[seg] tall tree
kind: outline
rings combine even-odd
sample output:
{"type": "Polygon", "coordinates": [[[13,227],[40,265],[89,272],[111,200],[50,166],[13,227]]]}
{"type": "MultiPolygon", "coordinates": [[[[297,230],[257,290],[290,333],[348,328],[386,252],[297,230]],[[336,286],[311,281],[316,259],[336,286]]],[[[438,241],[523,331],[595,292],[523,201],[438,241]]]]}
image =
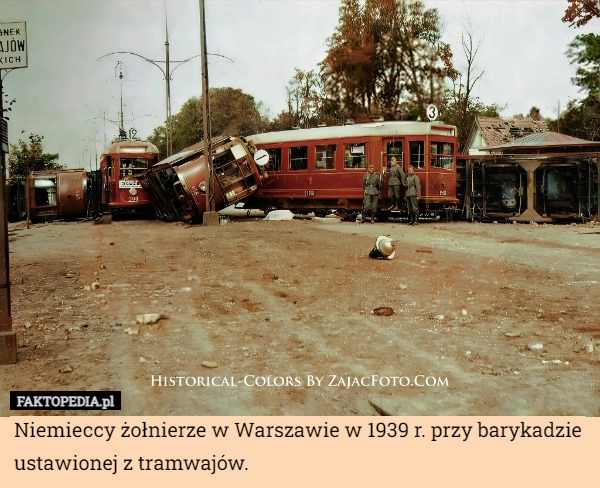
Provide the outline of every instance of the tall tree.
{"type": "MultiPolygon", "coordinates": [[[[261,113],[262,105],[256,102],[252,96],[245,94],[242,90],[228,87],[211,88],[209,92],[211,113],[211,136],[226,135],[246,135],[263,131],[268,125],[267,117],[261,113]]],[[[173,148],[175,152],[200,141],[204,138],[203,120],[203,103],[202,98],[192,97],[185,102],[180,110],[172,119],[173,135],[173,148]]],[[[153,134],[147,139],[157,146],[162,154],[166,154],[165,133],[165,128],[161,126],[154,129],[153,134]]]]}
{"type": "Polygon", "coordinates": [[[329,49],[326,57],[321,64],[321,68],[325,82],[325,89],[330,97],[338,104],[341,113],[345,116],[355,118],[361,110],[364,110],[365,99],[372,83],[375,62],[374,47],[371,40],[367,38],[363,21],[363,10],[358,0],[343,0],[337,29],[328,41],[329,49]]]}
{"type": "Polygon", "coordinates": [[[56,170],[65,169],[65,166],[57,163],[60,154],[51,154],[43,152],[42,136],[31,134],[29,137],[29,143],[20,139],[16,145],[11,144],[8,159],[8,172],[11,177],[22,176],[26,176],[32,171],[56,170]]]}
{"type": "Polygon", "coordinates": [[[444,89],[444,78],[452,69],[452,57],[450,47],[441,41],[439,16],[436,9],[426,9],[422,1],[394,0],[366,0],[364,7],[356,0],[344,0],[340,12],[339,24],[336,31],[328,41],[329,51],[321,66],[327,92],[339,105],[341,111],[349,117],[383,115],[387,118],[416,117],[423,114],[427,104],[441,102],[444,89]]]}

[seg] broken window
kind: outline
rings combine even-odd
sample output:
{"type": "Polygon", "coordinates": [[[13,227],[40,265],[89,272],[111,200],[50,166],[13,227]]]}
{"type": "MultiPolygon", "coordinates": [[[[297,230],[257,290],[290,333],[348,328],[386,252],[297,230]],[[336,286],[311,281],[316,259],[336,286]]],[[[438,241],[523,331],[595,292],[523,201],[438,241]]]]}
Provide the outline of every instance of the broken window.
{"type": "Polygon", "coordinates": [[[272,171],[280,171],[281,167],[281,148],[267,148],[266,150],[269,155],[269,160],[267,164],[267,170],[272,171]]]}

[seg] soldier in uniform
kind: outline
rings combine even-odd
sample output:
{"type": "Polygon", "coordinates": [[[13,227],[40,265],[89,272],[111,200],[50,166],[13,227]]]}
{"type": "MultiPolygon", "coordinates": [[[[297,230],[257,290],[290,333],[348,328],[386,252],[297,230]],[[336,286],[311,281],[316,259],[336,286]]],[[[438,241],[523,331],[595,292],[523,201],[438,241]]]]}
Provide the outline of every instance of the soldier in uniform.
{"type": "Polygon", "coordinates": [[[391,166],[390,170],[390,174],[388,182],[388,196],[391,200],[391,206],[388,210],[400,210],[399,206],[401,201],[401,190],[406,184],[406,177],[401,167],[398,163],[396,157],[392,157],[390,161],[391,166]]]}
{"type": "Polygon", "coordinates": [[[418,203],[417,199],[421,196],[421,185],[419,177],[414,171],[414,167],[412,165],[408,167],[408,174],[406,178],[406,192],[407,208],[409,215],[409,225],[418,225],[418,203]]]}
{"type": "Polygon", "coordinates": [[[368,172],[364,175],[362,183],[363,183],[364,192],[363,211],[365,220],[370,213],[371,223],[374,223],[374,218],[377,211],[378,200],[381,189],[381,181],[380,174],[374,171],[374,164],[368,164],[368,172]]]}

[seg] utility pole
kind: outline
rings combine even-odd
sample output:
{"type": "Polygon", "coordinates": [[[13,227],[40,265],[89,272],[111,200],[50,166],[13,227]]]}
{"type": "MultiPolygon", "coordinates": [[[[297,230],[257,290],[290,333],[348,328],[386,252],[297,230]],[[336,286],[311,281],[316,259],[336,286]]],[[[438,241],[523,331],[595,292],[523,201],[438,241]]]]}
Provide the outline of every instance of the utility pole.
{"type": "Polygon", "coordinates": [[[16,334],[12,329],[9,266],[8,213],[6,193],[6,177],[5,154],[8,150],[8,125],[4,116],[3,94],[3,78],[14,69],[28,67],[26,22],[0,23],[3,32],[9,32],[13,42],[6,40],[5,59],[9,61],[0,70],[0,217],[0,364],[13,364],[17,362],[17,347],[16,334]]]}
{"type": "Polygon", "coordinates": [[[199,0],[201,44],[201,55],[203,114],[204,147],[205,165],[205,178],[206,208],[203,217],[203,225],[213,226],[218,224],[218,214],[215,210],[214,195],[214,176],[212,160],[210,108],[208,74],[207,52],[206,45],[206,30],[204,0],[199,0]]]}
{"type": "Polygon", "coordinates": [[[3,81],[2,70],[0,70],[0,121],[1,125],[0,150],[0,252],[1,259],[0,266],[0,364],[13,364],[17,362],[17,349],[16,334],[12,329],[9,266],[8,227],[8,213],[6,193],[6,177],[5,154],[8,144],[7,124],[4,115],[3,99],[4,97],[2,79],[3,81]]]}
{"type": "Polygon", "coordinates": [[[167,151],[167,156],[172,155],[172,143],[171,108],[170,85],[170,56],[169,51],[168,28],[167,20],[166,1],[165,2],[165,69],[166,91],[166,116],[167,118],[165,130],[165,135],[167,151]]]}

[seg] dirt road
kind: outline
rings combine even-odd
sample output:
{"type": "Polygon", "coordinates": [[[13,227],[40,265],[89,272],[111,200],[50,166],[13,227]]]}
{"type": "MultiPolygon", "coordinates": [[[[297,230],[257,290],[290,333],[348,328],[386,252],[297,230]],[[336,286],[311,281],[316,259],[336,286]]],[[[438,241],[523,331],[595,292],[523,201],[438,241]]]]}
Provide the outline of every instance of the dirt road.
{"type": "MultiPolygon", "coordinates": [[[[26,227],[24,223],[9,224],[12,319],[18,342],[18,363],[0,367],[0,415],[8,416],[9,390],[121,390],[123,411],[104,414],[141,415],[375,415],[377,411],[397,415],[600,415],[600,226],[591,224],[562,226],[521,224],[425,223],[417,227],[391,223],[361,224],[318,218],[287,221],[240,219],[213,228],[155,221],[116,221],[104,226],[88,222],[57,222],[26,227]],[[398,242],[394,260],[374,260],[367,257],[378,235],[389,235],[398,242]],[[161,314],[156,323],[138,324],[137,315],[161,314]],[[393,308],[392,316],[376,316],[371,311],[382,306],[393,308]]],[[[25,412],[25,414],[65,414],[59,412],[25,412]]]]}

